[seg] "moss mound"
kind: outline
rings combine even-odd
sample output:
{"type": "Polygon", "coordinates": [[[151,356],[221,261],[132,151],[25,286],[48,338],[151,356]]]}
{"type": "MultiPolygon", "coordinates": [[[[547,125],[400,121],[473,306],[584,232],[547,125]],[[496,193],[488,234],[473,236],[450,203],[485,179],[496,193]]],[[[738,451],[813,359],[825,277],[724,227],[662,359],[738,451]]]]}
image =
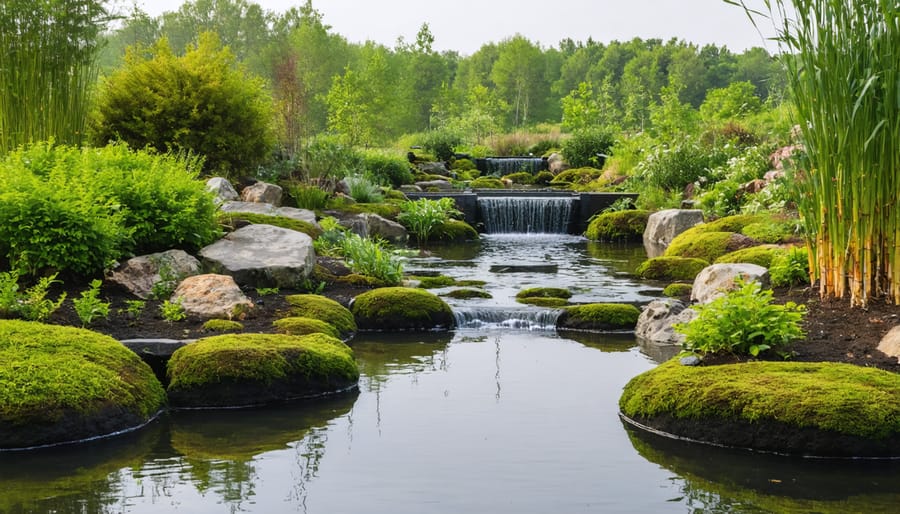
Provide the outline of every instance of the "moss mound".
{"type": "Polygon", "coordinates": [[[665,251],[664,256],[671,257],[685,257],[702,259],[711,262],[728,253],[741,249],[757,245],[756,241],[746,236],[731,232],[708,232],[688,234],[689,230],[675,237],[665,251]]]}
{"type": "Polygon", "coordinates": [[[539,287],[535,288],[530,288],[519,291],[515,296],[519,300],[527,298],[549,298],[566,299],[571,298],[572,294],[568,289],[549,287],[539,287]]]}
{"type": "Polygon", "coordinates": [[[534,176],[530,172],[526,172],[522,171],[505,175],[500,179],[503,180],[508,181],[513,184],[530,185],[534,183],[534,176]]]}
{"type": "Polygon", "coordinates": [[[452,277],[445,275],[427,276],[411,275],[406,277],[408,279],[418,281],[419,283],[418,287],[425,289],[428,289],[446,287],[456,285],[456,280],[452,277]]]}
{"type": "Polygon", "coordinates": [[[29,447],[73,441],[111,434],[143,425],[159,412],[166,402],[165,392],[148,365],[119,342],[105,335],[82,329],[15,320],[1,320],[0,326],[0,449],[29,447]]]}
{"type": "Polygon", "coordinates": [[[839,363],[756,362],[716,366],[682,366],[674,359],[632,379],[625,388],[619,402],[620,411],[629,418],[649,427],[680,436],[711,443],[770,451],[825,456],[900,457],[900,375],[876,369],[839,363]]]}
{"type": "Polygon", "coordinates": [[[525,297],[523,298],[516,298],[516,301],[519,303],[541,307],[550,308],[560,308],[569,305],[568,300],[563,298],[545,297],[525,297]]]}
{"type": "Polygon", "coordinates": [[[635,306],[627,304],[598,303],[566,307],[557,321],[557,328],[566,329],[599,331],[614,330],[633,330],[641,313],[635,306]]]}
{"type": "Polygon", "coordinates": [[[550,184],[556,186],[563,186],[575,184],[578,185],[585,185],[599,178],[604,173],[600,169],[589,167],[584,167],[580,168],[575,168],[564,171],[554,177],[550,184]]]}
{"type": "Polygon", "coordinates": [[[217,215],[218,222],[224,225],[235,227],[238,221],[242,220],[254,224],[266,224],[305,233],[314,239],[322,234],[322,230],[314,225],[305,221],[279,216],[274,216],[256,213],[230,212],[219,212],[217,215]]]}
{"type": "Polygon", "coordinates": [[[498,178],[494,177],[479,177],[469,183],[470,187],[474,189],[501,189],[505,188],[505,184],[498,178]]]}
{"type": "Polygon", "coordinates": [[[472,226],[465,222],[460,220],[450,219],[436,227],[430,236],[428,241],[451,242],[461,242],[479,240],[478,232],[472,226]]]}
{"type": "Polygon", "coordinates": [[[177,350],[169,361],[167,372],[170,382],[168,389],[170,402],[175,406],[188,407],[217,407],[249,405],[314,396],[344,390],[356,384],[359,374],[352,350],[336,338],[323,334],[296,336],[276,334],[243,334],[239,335],[222,335],[201,339],[177,350]]]}
{"type": "Polygon", "coordinates": [[[335,327],[344,339],[357,330],[357,326],[352,313],[338,302],[320,295],[307,294],[287,295],[284,300],[292,306],[291,311],[291,316],[311,318],[323,321],[335,327]]]}
{"type": "Polygon", "coordinates": [[[215,332],[221,332],[240,331],[244,328],[243,324],[237,321],[220,319],[210,319],[204,323],[202,327],[204,331],[215,332]]]}
{"type": "Polygon", "coordinates": [[[626,210],[604,213],[599,215],[592,219],[585,232],[585,237],[591,240],[600,241],[641,241],[651,211],[641,210],[626,210]]]}
{"type": "Polygon", "coordinates": [[[699,258],[669,257],[664,256],[650,259],[641,263],[635,271],[636,274],[642,278],[654,280],[693,280],[700,271],[709,265],[708,261],[699,258]]]}
{"type": "Polygon", "coordinates": [[[663,291],[663,295],[667,297],[673,298],[686,297],[690,296],[692,289],[692,285],[685,283],[672,283],[665,287],[663,291]]]}
{"type": "Polygon", "coordinates": [[[316,319],[304,317],[288,317],[277,320],[273,323],[274,327],[281,333],[292,335],[305,335],[319,333],[331,336],[337,338],[341,337],[338,330],[332,325],[324,321],[316,319]]]}
{"type": "Polygon", "coordinates": [[[761,245],[742,249],[728,253],[715,260],[715,263],[749,263],[758,265],[767,268],[771,266],[773,258],[784,250],[777,246],[771,245],[761,245]]]}
{"type": "Polygon", "coordinates": [[[444,296],[456,299],[467,299],[480,298],[487,299],[492,298],[492,295],[486,291],[478,289],[466,288],[450,290],[442,296],[444,296]]]}
{"type": "Polygon", "coordinates": [[[768,215],[760,214],[743,214],[724,217],[705,223],[699,224],[685,231],[690,235],[713,232],[732,232],[739,233],[748,225],[755,223],[763,222],[769,219],[768,215]]]}
{"type": "Polygon", "coordinates": [[[454,318],[448,305],[439,297],[423,289],[399,287],[386,287],[359,294],[352,303],[352,311],[360,328],[372,330],[427,330],[451,328],[454,324],[454,318]]]}

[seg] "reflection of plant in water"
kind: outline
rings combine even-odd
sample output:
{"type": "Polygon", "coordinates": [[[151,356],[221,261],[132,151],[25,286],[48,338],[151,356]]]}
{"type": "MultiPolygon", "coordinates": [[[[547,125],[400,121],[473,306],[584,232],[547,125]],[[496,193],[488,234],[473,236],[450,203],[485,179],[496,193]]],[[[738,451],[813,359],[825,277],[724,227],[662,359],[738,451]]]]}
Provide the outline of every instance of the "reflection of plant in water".
{"type": "Polygon", "coordinates": [[[256,470],[251,461],[237,460],[219,460],[193,459],[185,458],[191,467],[191,481],[200,493],[212,492],[218,495],[228,504],[231,513],[243,511],[242,503],[249,501],[255,494],[254,488],[257,477],[256,470]]]}

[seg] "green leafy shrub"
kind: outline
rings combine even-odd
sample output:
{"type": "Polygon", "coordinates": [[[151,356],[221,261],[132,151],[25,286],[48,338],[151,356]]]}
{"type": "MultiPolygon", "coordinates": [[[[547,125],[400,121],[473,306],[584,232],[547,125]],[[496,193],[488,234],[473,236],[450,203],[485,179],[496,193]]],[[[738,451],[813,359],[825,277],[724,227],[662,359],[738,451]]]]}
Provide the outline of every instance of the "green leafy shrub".
{"type": "Polygon", "coordinates": [[[182,304],[182,299],[179,297],[173,301],[165,300],[159,306],[160,313],[165,320],[169,322],[184,321],[187,317],[185,310],[182,304]]]}
{"type": "Polygon", "coordinates": [[[398,285],[402,279],[403,273],[402,262],[377,242],[360,236],[351,232],[346,234],[341,243],[342,254],[345,258],[349,266],[354,272],[379,279],[388,285],[398,285]]]}
{"type": "Polygon", "coordinates": [[[78,299],[73,299],[73,303],[75,311],[82,323],[82,327],[88,326],[94,321],[98,319],[108,319],[110,303],[99,300],[99,291],[102,283],[100,279],[96,279],[91,282],[88,290],[82,291],[78,299]]]}
{"type": "Polygon", "coordinates": [[[364,153],[364,164],[367,175],[371,177],[377,182],[382,185],[389,185],[395,188],[405,184],[410,184],[414,181],[407,157],[378,151],[369,151],[364,153]]]}
{"type": "Polygon", "coordinates": [[[706,145],[689,139],[685,139],[673,145],[660,145],[654,148],[645,155],[644,159],[637,164],[636,169],[637,176],[648,184],[669,191],[682,191],[688,184],[709,178],[713,169],[726,163],[728,159],[736,150],[728,147],[706,145]]]}
{"type": "Polygon", "coordinates": [[[365,169],[364,156],[352,147],[344,145],[338,137],[330,135],[319,135],[310,142],[302,151],[302,168],[304,181],[316,184],[329,193],[333,192],[335,184],[347,175],[364,174],[365,169]]]}
{"type": "Polygon", "coordinates": [[[808,252],[806,248],[802,247],[791,247],[786,251],[777,253],[773,258],[769,266],[770,282],[773,287],[787,287],[802,284],[808,284],[810,280],[810,276],[808,252]]]}
{"type": "Polygon", "coordinates": [[[348,176],[343,179],[348,184],[350,196],[359,203],[379,203],[385,200],[378,185],[363,176],[348,176]]]}
{"type": "Polygon", "coordinates": [[[433,155],[438,161],[449,161],[453,157],[456,147],[462,143],[462,139],[460,135],[454,131],[445,129],[435,130],[426,133],[422,145],[425,150],[433,155]]]}
{"type": "Polygon", "coordinates": [[[40,278],[34,285],[23,292],[19,292],[19,275],[15,270],[10,272],[0,273],[0,318],[20,318],[31,321],[45,321],[61,306],[66,297],[66,293],[61,293],[56,302],[46,297],[50,286],[57,281],[56,274],[40,278]]]}
{"type": "Polygon", "coordinates": [[[296,182],[292,182],[286,187],[288,195],[293,198],[297,208],[312,210],[321,210],[325,208],[329,197],[329,193],[321,188],[315,185],[296,182]]]}
{"type": "Polygon", "coordinates": [[[801,324],[805,314],[805,307],[791,302],[781,305],[772,303],[773,291],[765,290],[755,281],[747,282],[737,279],[737,288],[709,303],[691,306],[699,313],[697,317],[689,323],[674,324],[674,329],[685,336],[684,347],[686,351],[704,354],[729,353],[756,356],[767,350],[779,352],[791,342],[804,336],[801,324]]]}
{"type": "Polygon", "coordinates": [[[585,232],[585,238],[596,241],[641,241],[651,211],[641,210],[624,210],[603,213],[592,218],[585,232]]]}
{"type": "Polygon", "coordinates": [[[455,159],[451,164],[451,170],[458,171],[464,171],[477,170],[476,166],[472,160],[464,158],[459,159],[455,159]]]}
{"type": "Polygon", "coordinates": [[[449,220],[451,216],[458,213],[453,199],[447,197],[434,200],[424,198],[414,201],[409,201],[400,205],[401,212],[398,217],[398,221],[406,227],[416,238],[420,245],[428,240],[436,228],[449,220]]]}
{"type": "Polygon", "coordinates": [[[140,48],[127,51],[124,66],[104,80],[100,88],[96,115],[92,121],[90,133],[93,143],[100,145],[116,140],[124,141],[133,148],[153,148],[161,152],[172,150],[188,152],[203,157],[205,171],[230,177],[250,173],[269,156],[274,145],[274,134],[271,121],[273,109],[271,97],[266,91],[262,79],[251,75],[238,65],[235,58],[227,47],[222,47],[215,34],[208,32],[200,35],[197,45],[188,48],[183,56],[176,56],[164,38],[151,49],[151,56],[145,57],[140,48]]]}
{"type": "Polygon", "coordinates": [[[608,155],[615,141],[612,132],[604,129],[586,129],[575,133],[563,143],[562,148],[563,155],[570,166],[574,168],[589,167],[599,168],[603,166],[602,159],[598,154],[608,155]]]}

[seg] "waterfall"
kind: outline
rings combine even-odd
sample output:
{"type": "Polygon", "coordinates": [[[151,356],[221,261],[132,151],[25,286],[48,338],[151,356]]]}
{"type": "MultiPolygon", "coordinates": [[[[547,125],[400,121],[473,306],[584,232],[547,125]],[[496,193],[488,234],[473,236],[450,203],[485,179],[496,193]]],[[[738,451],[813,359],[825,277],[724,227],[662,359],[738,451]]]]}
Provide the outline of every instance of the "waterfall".
{"type": "Polygon", "coordinates": [[[519,172],[528,172],[534,174],[545,168],[545,163],[543,159],[538,157],[505,157],[501,158],[495,157],[484,158],[484,169],[479,171],[490,175],[501,176],[519,172]]]}
{"type": "Polygon", "coordinates": [[[478,204],[486,233],[492,234],[503,233],[551,233],[566,234],[568,230],[574,201],[574,197],[478,197],[478,204]]]}
{"type": "Polygon", "coordinates": [[[482,307],[476,308],[454,309],[454,317],[458,329],[489,329],[494,328],[543,331],[555,331],[557,319],[562,311],[557,310],[530,308],[498,308],[482,307]]]}

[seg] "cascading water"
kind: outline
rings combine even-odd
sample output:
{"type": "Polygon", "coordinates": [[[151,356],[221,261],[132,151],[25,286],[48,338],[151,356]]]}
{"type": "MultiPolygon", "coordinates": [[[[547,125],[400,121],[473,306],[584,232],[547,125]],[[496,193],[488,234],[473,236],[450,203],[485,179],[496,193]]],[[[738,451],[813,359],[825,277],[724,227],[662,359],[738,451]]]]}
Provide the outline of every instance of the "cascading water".
{"type": "Polygon", "coordinates": [[[495,157],[483,159],[483,169],[479,170],[489,175],[501,176],[519,172],[528,172],[533,174],[545,168],[545,161],[541,158],[537,157],[505,157],[501,158],[495,157]]]}
{"type": "Polygon", "coordinates": [[[508,329],[546,331],[555,331],[557,320],[562,311],[553,309],[500,308],[496,307],[474,307],[474,308],[453,309],[457,329],[508,329]]]}
{"type": "Polygon", "coordinates": [[[486,233],[490,234],[509,233],[535,233],[564,234],[568,232],[575,197],[480,197],[477,201],[486,233]]]}

